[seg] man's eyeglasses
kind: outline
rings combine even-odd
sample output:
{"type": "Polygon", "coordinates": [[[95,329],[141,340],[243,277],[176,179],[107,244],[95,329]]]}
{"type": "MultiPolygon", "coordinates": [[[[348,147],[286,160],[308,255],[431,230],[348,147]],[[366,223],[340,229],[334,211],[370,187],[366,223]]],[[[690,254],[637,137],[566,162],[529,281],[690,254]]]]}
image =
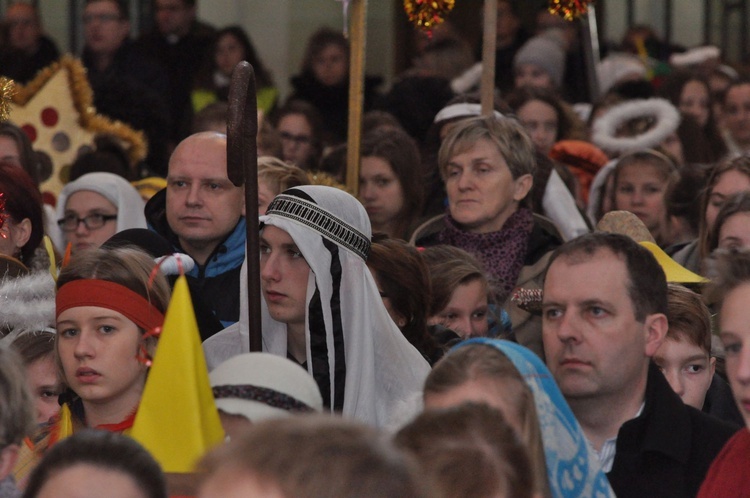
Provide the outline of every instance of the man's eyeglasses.
{"type": "Polygon", "coordinates": [[[281,140],[288,141],[292,141],[298,144],[303,145],[311,143],[312,139],[310,136],[302,135],[296,135],[286,132],[280,132],[279,136],[280,136],[281,140]]]}
{"type": "Polygon", "coordinates": [[[117,219],[117,215],[108,215],[96,213],[83,217],[79,217],[76,215],[68,215],[57,221],[58,226],[64,231],[68,232],[76,230],[82,221],[84,225],[88,230],[94,230],[102,228],[108,221],[117,219]]]}
{"type": "Polygon", "coordinates": [[[119,21],[121,20],[121,16],[117,14],[85,14],[83,17],[83,24],[90,24],[96,21],[104,24],[105,23],[119,21]]]}

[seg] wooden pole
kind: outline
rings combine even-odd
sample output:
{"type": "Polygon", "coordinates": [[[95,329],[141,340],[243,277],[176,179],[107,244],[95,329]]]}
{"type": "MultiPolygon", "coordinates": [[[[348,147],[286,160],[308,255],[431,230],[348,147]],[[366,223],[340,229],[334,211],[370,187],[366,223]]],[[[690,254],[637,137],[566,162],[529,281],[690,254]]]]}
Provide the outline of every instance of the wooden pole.
{"type": "Polygon", "coordinates": [[[362,117],[364,102],[363,98],[366,45],[366,22],[367,0],[351,0],[351,16],[349,33],[350,37],[350,57],[348,125],[346,187],[355,197],[358,193],[362,117]]]}
{"type": "Polygon", "coordinates": [[[262,351],[259,240],[257,162],[257,135],[258,129],[256,88],[253,68],[248,62],[242,61],[234,68],[229,95],[229,111],[227,125],[227,172],[229,180],[236,186],[245,186],[247,280],[249,320],[250,352],[262,351]]]}
{"type": "Polygon", "coordinates": [[[497,0],[485,0],[484,4],[483,41],[482,66],[481,88],[480,86],[481,107],[482,115],[488,116],[492,114],[494,107],[495,81],[496,39],[497,9],[497,0]]]}

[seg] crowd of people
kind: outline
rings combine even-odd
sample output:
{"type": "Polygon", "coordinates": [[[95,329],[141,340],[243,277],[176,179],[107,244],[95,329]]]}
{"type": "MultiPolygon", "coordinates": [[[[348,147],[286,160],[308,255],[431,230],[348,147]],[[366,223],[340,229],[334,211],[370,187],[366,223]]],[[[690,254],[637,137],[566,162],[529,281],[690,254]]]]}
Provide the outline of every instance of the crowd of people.
{"type": "MultiPolygon", "coordinates": [[[[167,497],[176,485],[160,460],[132,438],[174,289],[185,275],[207,369],[203,374],[227,439],[196,460],[189,492],[201,498],[233,496],[386,497],[726,497],[750,494],[747,452],[750,441],[750,81],[712,46],[687,49],[662,42],[647,26],[633,26],[618,45],[607,46],[598,73],[598,91],[581,84],[585,63],[577,24],[540,10],[533,30],[522,27],[517,2],[498,0],[496,96],[492,113],[483,116],[477,92],[482,69],[467,41],[449,23],[440,26],[386,93],[375,76],[366,78],[357,193],[346,192],[349,41],[338,31],[323,27],[310,38],[291,96],[283,98],[242,26],[215,29],[199,21],[194,0],[154,0],[155,28],[132,40],[127,4],[119,0],[87,0],[83,10],[84,62],[97,111],[146,133],[149,153],[136,164],[115,137],[101,135],[69,165],[68,183],[53,197],[39,188],[49,167],[22,128],[0,122],[0,498],[74,496],[81,489],[110,489],[119,496],[167,497]],[[227,175],[227,99],[232,70],[243,59],[255,67],[260,124],[257,136],[259,247],[247,247],[246,192],[227,175]],[[251,316],[250,305],[253,277],[259,278],[260,316],[251,316]],[[250,351],[257,338],[263,352],[250,351]]],[[[0,31],[0,74],[24,84],[59,56],[33,4],[18,2],[6,7],[0,31]]]]}

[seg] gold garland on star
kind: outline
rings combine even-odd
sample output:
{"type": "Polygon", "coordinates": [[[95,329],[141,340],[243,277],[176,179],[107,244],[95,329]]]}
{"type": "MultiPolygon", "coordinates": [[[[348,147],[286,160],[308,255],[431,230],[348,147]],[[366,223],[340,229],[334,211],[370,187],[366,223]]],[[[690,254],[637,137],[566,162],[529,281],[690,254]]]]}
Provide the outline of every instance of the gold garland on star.
{"type": "Polygon", "coordinates": [[[588,12],[589,5],[594,4],[593,0],[550,0],[548,9],[550,13],[563,17],[565,20],[572,21],[584,15],[588,12]]]}
{"type": "Polygon", "coordinates": [[[129,158],[133,165],[145,159],[147,152],[147,142],[143,133],[120,121],[110,119],[97,113],[93,103],[93,92],[88,81],[85,68],[79,60],[69,55],[64,55],[60,60],[39,71],[33,80],[24,86],[16,86],[16,91],[12,98],[12,102],[23,107],[61,68],[67,70],[73,103],[79,114],[79,124],[84,128],[93,132],[113,135],[127,144],[127,150],[129,158]]]}
{"type": "Polygon", "coordinates": [[[0,121],[4,121],[8,119],[13,96],[15,92],[15,86],[14,81],[5,77],[0,77],[0,121]]]}
{"type": "Polygon", "coordinates": [[[430,32],[438,25],[445,21],[445,16],[455,7],[455,0],[404,0],[404,9],[410,21],[418,27],[430,32]]]}
{"type": "Polygon", "coordinates": [[[311,185],[319,185],[333,187],[337,188],[346,192],[353,195],[353,193],[344,185],[338,181],[331,175],[325,172],[319,171],[308,171],[307,173],[311,185]]]}

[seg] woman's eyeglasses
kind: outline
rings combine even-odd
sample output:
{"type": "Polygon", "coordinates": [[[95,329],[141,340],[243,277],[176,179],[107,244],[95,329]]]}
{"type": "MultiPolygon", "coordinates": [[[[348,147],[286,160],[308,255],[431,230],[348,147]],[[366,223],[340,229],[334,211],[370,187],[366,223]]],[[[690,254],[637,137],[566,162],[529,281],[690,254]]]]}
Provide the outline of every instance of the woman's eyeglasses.
{"type": "Polygon", "coordinates": [[[57,221],[58,226],[64,231],[75,231],[82,221],[84,225],[88,230],[95,230],[101,228],[109,221],[117,219],[117,215],[110,215],[95,213],[84,217],[80,217],[70,214],[57,221]]]}

